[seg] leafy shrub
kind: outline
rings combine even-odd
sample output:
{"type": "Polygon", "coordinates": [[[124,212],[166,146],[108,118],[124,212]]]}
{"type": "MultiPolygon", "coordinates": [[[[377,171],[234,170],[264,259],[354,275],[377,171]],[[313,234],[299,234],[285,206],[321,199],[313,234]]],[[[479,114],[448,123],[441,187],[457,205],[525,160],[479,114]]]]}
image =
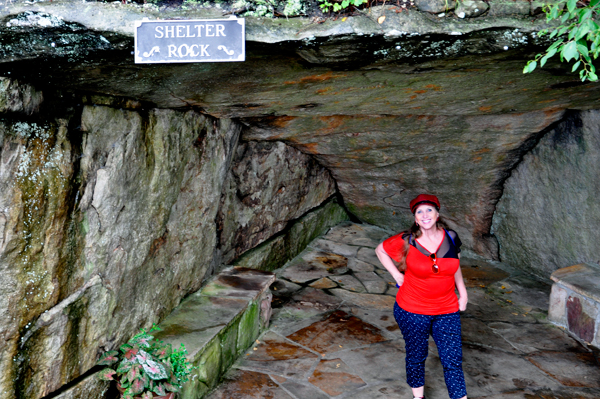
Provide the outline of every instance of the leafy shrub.
{"type": "Polygon", "coordinates": [[[335,0],[331,0],[332,2],[328,0],[318,0],[320,4],[319,5],[323,12],[327,12],[331,11],[338,12],[346,9],[352,6],[357,7],[363,4],[367,3],[367,0],[340,0],[342,1],[335,0]]]}
{"type": "MultiPolygon", "coordinates": [[[[171,344],[166,344],[162,341],[157,341],[142,328],[141,331],[120,347],[120,351],[110,351],[103,354],[97,363],[99,365],[112,366],[104,369],[100,372],[99,379],[107,381],[117,380],[123,399],[132,399],[136,396],[141,396],[142,399],[152,399],[154,395],[166,395],[170,392],[178,392],[184,383],[188,380],[193,368],[186,357],[187,352],[183,344],[178,350],[173,350],[171,344]]],[[[154,326],[149,332],[157,331],[158,327],[154,326]]]]}
{"type": "MultiPolygon", "coordinates": [[[[581,80],[597,81],[598,79],[592,59],[597,59],[600,52],[600,29],[596,21],[600,14],[600,0],[592,0],[587,4],[577,7],[577,0],[568,0],[552,5],[547,5],[544,9],[548,22],[555,20],[560,20],[559,26],[552,30],[549,37],[557,39],[543,53],[537,54],[534,60],[530,60],[524,68],[523,73],[531,73],[539,64],[542,68],[549,58],[559,54],[561,62],[567,62],[574,61],[572,72],[579,70],[579,75],[581,80]]],[[[540,36],[548,34],[548,30],[539,31],[540,36]]]]}

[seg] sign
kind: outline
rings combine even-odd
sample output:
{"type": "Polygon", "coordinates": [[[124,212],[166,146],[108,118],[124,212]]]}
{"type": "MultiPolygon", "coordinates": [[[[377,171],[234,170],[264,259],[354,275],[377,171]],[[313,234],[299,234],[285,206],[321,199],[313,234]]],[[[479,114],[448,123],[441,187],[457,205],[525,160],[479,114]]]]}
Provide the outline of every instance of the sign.
{"type": "Polygon", "coordinates": [[[135,63],[179,63],[202,62],[232,62],[245,60],[245,20],[232,17],[227,19],[193,20],[169,20],[136,22],[135,31],[135,63]]]}

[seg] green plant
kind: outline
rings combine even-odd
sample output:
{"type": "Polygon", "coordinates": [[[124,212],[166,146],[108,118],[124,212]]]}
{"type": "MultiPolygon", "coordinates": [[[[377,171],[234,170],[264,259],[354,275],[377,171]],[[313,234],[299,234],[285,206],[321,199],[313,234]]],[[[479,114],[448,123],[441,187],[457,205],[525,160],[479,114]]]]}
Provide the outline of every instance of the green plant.
{"type": "Polygon", "coordinates": [[[357,7],[363,4],[367,3],[367,0],[340,0],[342,1],[331,0],[332,2],[328,0],[319,0],[319,6],[324,12],[328,12],[332,10],[335,12],[339,12],[348,8],[351,6],[357,7]]]}
{"type": "MultiPolygon", "coordinates": [[[[550,57],[559,54],[561,61],[574,61],[572,72],[579,70],[579,75],[581,80],[597,81],[598,79],[592,60],[597,59],[600,52],[600,29],[596,21],[600,14],[600,0],[592,0],[587,3],[577,3],[577,0],[567,0],[551,5],[546,5],[544,9],[547,21],[560,20],[560,24],[550,32],[550,39],[557,38],[543,53],[536,55],[534,60],[530,60],[524,68],[523,73],[531,73],[539,64],[542,68],[550,57]]],[[[539,37],[548,34],[549,30],[543,30],[538,33],[539,37]]]]}
{"type": "MultiPolygon", "coordinates": [[[[152,335],[143,329],[126,343],[120,346],[119,351],[109,351],[103,354],[99,360],[97,365],[113,366],[103,369],[100,373],[99,378],[106,381],[116,380],[121,391],[123,399],[133,399],[136,395],[144,399],[151,399],[156,395],[163,396],[173,392],[178,392],[183,384],[188,380],[193,368],[186,357],[187,353],[183,343],[179,349],[173,350],[171,344],[166,344],[162,341],[156,341],[152,335]]],[[[150,332],[157,331],[159,327],[153,326],[150,332]]]]}

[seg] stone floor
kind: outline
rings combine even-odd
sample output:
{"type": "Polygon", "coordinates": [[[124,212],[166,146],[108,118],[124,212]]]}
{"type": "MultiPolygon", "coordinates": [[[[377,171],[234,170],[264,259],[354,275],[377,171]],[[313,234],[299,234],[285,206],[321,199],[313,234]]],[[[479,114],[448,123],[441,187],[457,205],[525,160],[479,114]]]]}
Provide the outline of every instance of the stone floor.
{"type": "MultiPolygon", "coordinates": [[[[222,384],[209,395],[209,399],[263,398],[284,399],[359,398],[412,398],[405,381],[403,340],[391,312],[397,288],[378,261],[372,249],[390,233],[371,226],[347,223],[331,229],[327,235],[314,241],[304,252],[277,272],[278,279],[271,287],[274,298],[270,328],[264,333],[226,375],[222,384]]],[[[550,287],[503,265],[468,259],[463,256],[462,267],[469,293],[469,307],[462,315],[464,351],[464,368],[469,398],[506,399],[553,399],[600,398],[600,369],[595,354],[559,328],[546,321],[550,287]]],[[[426,394],[428,399],[448,398],[441,366],[434,344],[430,341],[430,354],[427,361],[426,394]]]]}

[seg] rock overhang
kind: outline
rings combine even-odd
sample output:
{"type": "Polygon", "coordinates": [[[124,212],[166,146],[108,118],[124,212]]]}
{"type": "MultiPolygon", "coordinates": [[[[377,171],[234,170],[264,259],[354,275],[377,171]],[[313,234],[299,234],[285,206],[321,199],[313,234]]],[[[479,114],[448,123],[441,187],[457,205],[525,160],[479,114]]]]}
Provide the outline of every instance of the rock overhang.
{"type": "MultiPolygon", "coordinates": [[[[6,23],[24,13],[43,13],[44,19],[64,21],[65,27],[95,40],[82,41],[81,51],[62,54],[47,46],[25,48],[26,57],[6,56],[0,66],[0,75],[17,77],[40,88],[130,98],[157,108],[191,109],[220,118],[235,118],[247,127],[242,137],[247,140],[284,141],[315,157],[333,173],[348,208],[363,220],[396,230],[409,221],[403,204],[421,191],[446,192],[446,212],[467,246],[486,256],[497,257],[497,245],[489,235],[492,216],[504,181],[521,157],[547,128],[561,118],[565,109],[599,109],[600,93],[595,83],[580,82],[567,65],[551,61],[544,68],[525,76],[522,67],[545,44],[535,33],[547,26],[543,16],[503,16],[466,19],[443,18],[413,10],[399,12],[393,7],[375,7],[344,19],[317,21],[306,18],[246,18],[247,57],[245,63],[219,63],[140,65],[133,64],[133,25],[141,19],[188,19],[229,17],[219,8],[160,9],[150,6],[64,0],[29,4],[18,2],[0,11],[6,23]],[[444,181],[457,185],[446,191],[444,181]],[[382,24],[377,23],[380,16],[386,17],[382,24]],[[415,152],[414,143],[420,143],[421,147],[415,152]]],[[[32,32],[55,32],[60,28],[44,22],[31,27],[32,32]]],[[[0,35],[6,36],[23,27],[1,26],[0,35]]]]}

